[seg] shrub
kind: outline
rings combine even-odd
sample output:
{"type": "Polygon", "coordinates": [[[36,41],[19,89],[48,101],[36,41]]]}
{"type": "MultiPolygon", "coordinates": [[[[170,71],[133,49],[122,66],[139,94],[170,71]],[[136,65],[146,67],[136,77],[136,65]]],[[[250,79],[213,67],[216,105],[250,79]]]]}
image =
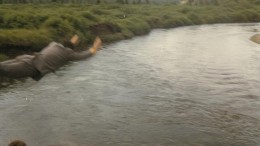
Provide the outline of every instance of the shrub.
{"type": "Polygon", "coordinates": [[[83,17],[89,20],[93,21],[97,21],[98,20],[97,16],[96,16],[88,11],[83,11],[81,14],[83,17]]]}
{"type": "Polygon", "coordinates": [[[38,28],[41,23],[45,21],[48,17],[49,16],[41,15],[37,15],[26,13],[22,13],[19,12],[15,13],[9,13],[2,16],[2,22],[3,20],[2,27],[5,28],[38,28]]]}
{"type": "Polygon", "coordinates": [[[187,15],[188,19],[190,19],[191,20],[193,24],[201,24],[202,22],[202,21],[199,14],[193,13],[188,13],[187,15]]]}
{"type": "Polygon", "coordinates": [[[0,5],[0,46],[10,45],[13,46],[31,48],[39,48],[51,40],[62,42],[70,38],[75,33],[79,34],[82,42],[90,42],[97,35],[99,35],[107,41],[113,41],[118,39],[129,38],[135,35],[142,35],[148,33],[153,28],[159,28],[163,27],[167,28],[194,24],[215,23],[244,22],[260,22],[260,6],[247,3],[245,3],[245,6],[234,1],[236,0],[221,0],[218,6],[187,6],[165,5],[138,5],[102,4],[98,5],[66,4],[49,4],[37,5],[33,4],[21,5],[0,5]]]}
{"type": "Polygon", "coordinates": [[[51,37],[50,33],[46,30],[40,30],[34,29],[30,30],[24,29],[13,29],[11,30],[0,30],[0,42],[1,46],[9,46],[17,48],[17,47],[34,49],[38,50],[51,41],[51,37]]]}
{"type": "Polygon", "coordinates": [[[75,33],[75,30],[74,29],[68,21],[58,17],[53,17],[49,19],[42,25],[47,29],[50,29],[55,39],[56,40],[60,41],[66,39],[71,36],[75,33]]]}
{"type": "Polygon", "coordinates": [[[131,31],[133,34],[138,35],[142,35],[148,33],[150,31],[150,27],[148,23],[148,21],[147,23],[144,19],[140,18],[128,18],[130,19],[126,19],[122,20],[126,22],[123,23],[125,23],[124,27],[131,31]]]}
{"type": "Polygon", "coordinates": [[[248,9],[244,11],[243,14],[240,15],[245,15],[245,16],[249,22],[258,22],[260,18],[260,14],[254,11],[255,10],[248,9]]]}
{"type": "Polygon", "coordinates": [[[8,59],[8,57],[4,54],[0,54],[0,62],[8,59]]]}
{"type": "Polygon", "coordinates": [[[94,14],[99,15],[106,15],[110,14],[109,11],[104,10],[99,8],[93,8],[92,11],[94,14]]]}

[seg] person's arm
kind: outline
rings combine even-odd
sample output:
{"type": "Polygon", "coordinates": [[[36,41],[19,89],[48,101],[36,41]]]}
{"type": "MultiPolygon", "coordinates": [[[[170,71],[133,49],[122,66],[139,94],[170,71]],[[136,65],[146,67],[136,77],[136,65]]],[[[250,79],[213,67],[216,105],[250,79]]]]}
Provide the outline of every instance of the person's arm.
{"type": "Polygon", "coordinates": [[[79,52],[74,52],[72,49],[70,55],[69,60],[73,61],[76,60],[80,60],[85,59],[96,54],[97,50],[101,47],[102,42],[100,38],[98,37],[97,37],[94,42],[92,47],[89,49],[85,51],[79,52]]]}
{"type": "Polygon", "coordinates": [[[74,61],[81,60],[91,57],[93,55],[89,50],[78,52],[76,52],[72,50],[71,51],[69,58],[70,61],[74,61]]]}

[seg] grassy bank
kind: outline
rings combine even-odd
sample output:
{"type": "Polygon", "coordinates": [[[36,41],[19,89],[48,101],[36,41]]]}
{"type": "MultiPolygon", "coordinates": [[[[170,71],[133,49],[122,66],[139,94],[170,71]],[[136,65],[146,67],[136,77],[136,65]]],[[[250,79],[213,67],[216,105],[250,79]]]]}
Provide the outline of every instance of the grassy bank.
{"type": "Polygon", "coordinates": [[[118,40],[130,38],[134,36],[147,34],[152,28],[171,28],[181,26],[200,24],[225,23],[252,22],[260,22],[260,6],[247,3],[243,5],[239,4],[211,6],[168,5],[139,5],[103,4],[99,5],[59,4],[50,4],[34,5],[30,4],[18,5],[0,5],[0,51],[3,52],[8,51],[8,49],[21,49],[31,51],[38,51],[52,40],[63,42],[74,34],[79,34],[82,41],[82,45],[91,43],[95,36],[99,36],[106,42],[112,42],[118,40]]]}

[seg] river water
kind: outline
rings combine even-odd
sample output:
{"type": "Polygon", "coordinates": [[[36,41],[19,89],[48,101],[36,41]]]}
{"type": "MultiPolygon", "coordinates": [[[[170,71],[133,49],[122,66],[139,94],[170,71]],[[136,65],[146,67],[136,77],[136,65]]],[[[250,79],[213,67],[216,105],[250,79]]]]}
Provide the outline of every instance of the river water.
{"type": "Polygon", "coordinates": [[[94,57],[88,60],[72,63],[59,70],[54,74],[49,74],[38,82],[28,79],[24,81],[15,81],[11,85],[0,90],[0,145],[4,146],[12,140],[21,139],[27,142],[29,146],[260,146],[260,46],[250,41],[249,37],[255,34],[254,30],[260,29],[260,24],[218,24],[212,25],[192,26],[166,30],[160,29],[152,31],[149,35],[123,41],[107,46],[94,57]]]}

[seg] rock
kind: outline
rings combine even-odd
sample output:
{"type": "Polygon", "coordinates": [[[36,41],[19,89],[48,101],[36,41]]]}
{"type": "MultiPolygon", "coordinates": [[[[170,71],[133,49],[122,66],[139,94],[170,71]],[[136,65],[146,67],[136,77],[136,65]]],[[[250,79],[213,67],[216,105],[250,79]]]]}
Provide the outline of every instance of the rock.
{"type": "Polygon", "coordinates": [[[256,34],[254,35],[249,39],[252,41],[256,43],[260,44],[260,34],[256,34]]]}

